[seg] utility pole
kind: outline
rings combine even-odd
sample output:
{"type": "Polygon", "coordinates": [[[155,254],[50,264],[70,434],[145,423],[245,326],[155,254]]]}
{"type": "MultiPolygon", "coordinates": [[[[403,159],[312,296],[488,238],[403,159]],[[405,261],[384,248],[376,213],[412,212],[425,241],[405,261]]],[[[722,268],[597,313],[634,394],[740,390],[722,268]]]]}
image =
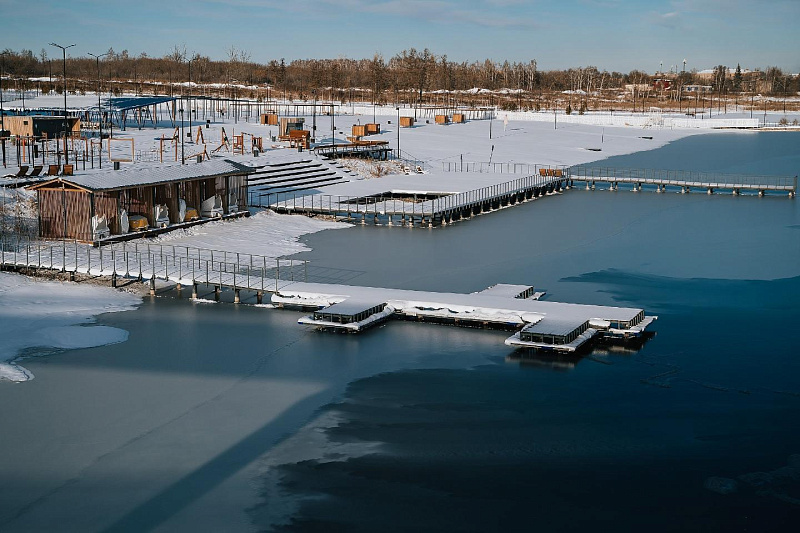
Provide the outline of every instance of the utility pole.
{"type": "Polygon", "coordinates": [[[99,162],[99,168],[102,169],[102,124],[103,120],[101,102],[100,96],[101,90],[101,81],[100,74],[99,59],[108,55],[108,53],[97,55],[91,53],[87,53],[96,59],[98,80],[97,83],[98,109],[99,134],[100,142],[100,147],[98,160],[99,162]]]}
{"type": "Polygon", "coordinates": [[[68,129],[67,104],[66,70],[66,49],[67,49],[76,45],[72,44],[65,47],[55,43],[48,43],[51,45],[62,49],[63,55],[63,76],[64,84],[63,88],[64,98],[64,143],[65,165],[69,163],[68,156],[68,145],[67,141],[68,129]]]}

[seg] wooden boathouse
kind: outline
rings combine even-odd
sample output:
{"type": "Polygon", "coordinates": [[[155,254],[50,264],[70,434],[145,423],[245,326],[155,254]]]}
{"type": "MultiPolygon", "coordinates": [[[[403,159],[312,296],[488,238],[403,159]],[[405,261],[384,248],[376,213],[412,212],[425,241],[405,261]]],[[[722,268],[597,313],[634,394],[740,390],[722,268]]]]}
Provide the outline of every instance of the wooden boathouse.
{"type": "Polygon", "coordinates": [[[152,168],[133,168],[126,170],[106,170],[71,176],[62,176],[27,187],[37,192],[39,209],[39,237],[93,242],[99,239],[93,225],[102,216],[111,236],[127,233],[124,218],[129,217],[132,222],[135,216],[146,227],[183,223],[189,213],[198,218],[216,216],[247,210],[247,176],[252,172],[252,168],[227,160],[217,160],[198,164],[174,165],[152,168]],[[200,207],[212,198],[217,205],[213,213],[204,214],[200,207]],[[166,206],[167,215],[160,212],[167,219],[160,219],[157,207],[166,206]]]}

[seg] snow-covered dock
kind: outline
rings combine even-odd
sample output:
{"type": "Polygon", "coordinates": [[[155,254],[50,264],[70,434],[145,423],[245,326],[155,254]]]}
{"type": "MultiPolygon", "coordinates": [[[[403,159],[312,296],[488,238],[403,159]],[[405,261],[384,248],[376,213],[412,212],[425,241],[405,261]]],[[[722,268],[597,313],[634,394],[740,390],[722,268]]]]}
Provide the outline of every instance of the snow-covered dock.
{"type": "Polygon", "coordinates": [[[504,342],[509,346],[559,352],[574,352],[594,337],[624,340],[641,338],[656,316],[645,316],[644,309],[565,303],[539,300],[532,286],[518,285],[496,285],[485,290],[469,294],[426,292],[381,288],[297,282],[285,285],[272,294],[271,301],[275,306],[313,310],[314,314],[300,319],[299,324],[315,326],[321,329],[356,333],[392,317],[427,322],[517,331],[504,342]]]}
{"type": "Polygon", "coordinates": [[[594,337],[628,340],[640,338],[656,317],[646,316],[643,309],[564,303],[539,300],[545,294],[530,285],[499,284],[471,294],[427,292],[347,285],[327,282],[346,279],[347,272],[316,267],[307,262],[165,244],[116,244],[95,248],[75,242],[1,241],[0,263],[14,269],[35,270],[43,269],[110,277],[112,286],[116,286],[118,277],[149,282],[151,294],[156,294],[156,281],[191,287],[193,297],[197,298],[199,285],[211,286],[217,299],[222,289],[233,290],[235,303],[241,303],[243,291],[255,296],[257,303],[262,303],[264,295],[271,293],[271,301],[275,306],[313,310],[313,315],[301,318],[299,322],[329,330],[357,332],[390,318],[518,331],[505,342],[510,346],[572,353],[594,337]]]}
{"type": "Polygon", "coordinates": [[[484,186],[461,192],[449,191],[430,181],[422,188],[417,185],[374,192],[360,196],[325,194],[306,195],[288,194],[278,194],[269,207],[279,213],[303,214],[309,216],[320,215],[343,218],[364,223],[382,223],[388,225],[417,225],[430,227],[449,224],[459,220],[527,201],[549,194],[561,191],[568,181],[566,174],[560,172],[556,174],[534,174],[507,181],[496,181],[484,186]]]}
{"type": "Polygon", "coordinates": [[[621,184],[630,184],[633,191],[641,191],[644,185],[655,186],[657,192],[666,192],[667,187],[679,188],[681,193],[687,193],[694,189],[705,191],[710,194],[720,190],[726,190],[737,196],[744,191],[756,192],[760,196],[770,193],[783,193],[794,199],[797,189],[797,176],[742,175],[678,170],[646,169],[615,168],[580,165],[569,168],[570,183],[579,182],[585,183],[586,189],[593,189],[600,183],[606,183],[611,190],[617,190],[621,184]]]}

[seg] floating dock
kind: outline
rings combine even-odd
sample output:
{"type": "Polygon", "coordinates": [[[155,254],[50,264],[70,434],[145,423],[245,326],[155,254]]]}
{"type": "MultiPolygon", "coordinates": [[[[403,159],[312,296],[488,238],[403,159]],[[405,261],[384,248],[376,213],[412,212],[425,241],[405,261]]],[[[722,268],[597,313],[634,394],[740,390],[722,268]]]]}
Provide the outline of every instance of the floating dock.
{"type": "Polygon", "coordinates": [[[656,316],[645,316],[644,309],[554,302],[540,300],[544,293],[529,285],[500,284],[470,294],[415,291],[339,284],[358,274],[350,271],[317,267],[305,261],[273,259],[254,255],[159,244],[117,243],[97,248],[66,242],[0,240],[0,264],[7,268],[29,270],[56,270],[69,273],[108,276],[115,287],[118,277],[148,282],[151,294],[156,295],[156,280],[174,283],[179,291],[183,285],[191,287],[192,297],[197,299],[199,285],[213,287],[214,298],[219,300],[221,289],[233,290],[235,303],[241,303],[243,290],[253,296],[260,305],[269,293],[274,306],[310,310],[314,313],[300,319],[300,323],[326,330],[356,333],[392,318],[452,325],[515,331],[504,343],[513,347],[572,354],[593,339],[629,341],[643,338],[656,316]]]}
{"type": "Polygon", "coordinates": [[[391,318],[515,331],[504,343],[510,347],[572,354],[594,338],[625,341],[642,338],[657,316],[646,316],[643,309],[553,302],[540,300],[541,293],[526,285],[497,285],[482,291],[469,294],[428,292],[381,288],[297,282],[284,286],[272,294],[271,301],[276,306],[314,311],[312,315],[303,317],[297,322],[324,330],[357,333],[391,318]]]}
{"type": "Polygon", "coordinates": [[[327,194],[299,195],[291,193],[273,195],[271,204],[265,206],[279,213],[329,216],[367,223],[406,226],[417,225],[431,227],[450,224],[463,219],[533,200],[542,196],[560,192],[567,182],[567,175],[559,171],[558,173],[531,175],[458,193],[432,189],[428,190],[411,187],[355,196],[327,194]]]}

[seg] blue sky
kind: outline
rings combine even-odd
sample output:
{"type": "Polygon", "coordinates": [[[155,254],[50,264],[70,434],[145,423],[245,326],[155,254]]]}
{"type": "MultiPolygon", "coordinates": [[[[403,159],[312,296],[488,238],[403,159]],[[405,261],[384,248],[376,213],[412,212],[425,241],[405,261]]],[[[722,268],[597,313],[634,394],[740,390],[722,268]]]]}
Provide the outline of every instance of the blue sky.
{"type": "Polygon", "coordinates": [[[231,46],[249,51],[253,60],[350,57],[363,58],[378,52],[388,58],[405,48],[428,49],[456,61],[489,59],[517,61],[537,60],[541,70],[593,65],[601,69],[627,72],[635,67],[654,73],[663,62],[665,71],[687,59],[687,68],[701,70],[719,64],[755,68],[776,65],[795,74],[800,68],[800,0],[484,0],[315,0],[161,0],[36,0],[0,0],[1,48],[42,50],[53,56],[60,52],[46,43],[77,44],[71,55],[127,49],[131,55],[165,56],[176,44],[215,59],[224,59],[231,46]]]}

